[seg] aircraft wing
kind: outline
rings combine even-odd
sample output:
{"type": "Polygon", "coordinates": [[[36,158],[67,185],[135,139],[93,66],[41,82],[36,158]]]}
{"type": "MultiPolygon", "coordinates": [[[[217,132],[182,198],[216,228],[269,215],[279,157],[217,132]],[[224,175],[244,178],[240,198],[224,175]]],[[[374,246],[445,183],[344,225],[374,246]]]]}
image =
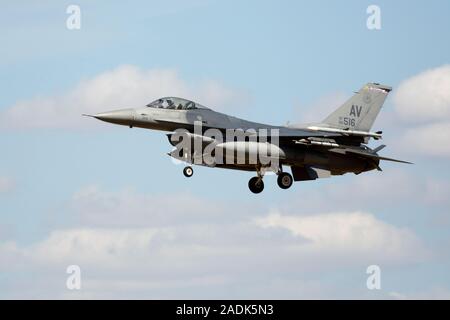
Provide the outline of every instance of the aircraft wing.
{"type": "MultiPolygon", "coordinates": [[[[334,139],[338,143],[350,145],[358,145],[361,143],[367,143],[369,138],[371,137],[372,133],[355,132],[343,130],[339,131],[332,131],[314,130],[307,128],[288,128],[284,127],[279,129],[279,138],[287,143],[290,139],[292,143],[297,143],[303,139],[314,138],[334,139]]],[[[378,136],[378,132],[374,134],[378,136]]]]}
{"type": "Polygon", "coordinates": [[[282,138],[290,138],[294,140],[299,138],[316,137],[342,137],[342,135],[337,133],[318,131],[311,130],[307,129],[303,129],[291,128],[282,127],[280,128],[276,128],[274,129],[279,129],[279,137],[282,138]]]}

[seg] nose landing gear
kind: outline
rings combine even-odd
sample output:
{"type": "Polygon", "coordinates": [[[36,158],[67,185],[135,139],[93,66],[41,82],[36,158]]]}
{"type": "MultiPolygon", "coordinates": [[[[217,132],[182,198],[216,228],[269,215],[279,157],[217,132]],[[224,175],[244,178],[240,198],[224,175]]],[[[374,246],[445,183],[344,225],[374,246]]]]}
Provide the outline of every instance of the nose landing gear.
{"type": "Polygon", "coordinates": [[[183,173],[185,177],[192,177],[193,173],[193,171],[192,167],[188,166],[187,166],[183,169],[183,173]]]}
{"type": "Polygon", "coordinates": [[[249,181],[248,186],[251,192],[257,194],[262,192],[264,188],[264,183],[262,179],[262,177],[252,177],[249,181]]]}
{"type": "Polygon", "coordinates": [[[248,188],[249,186],[250,191],[256,194],[260,193],[263,191],[264,187],[263,177],[265,172],[263,167],[262,169],[261,165],[256,167],[257,176],[250,179],[248,183],[248,188]]]}

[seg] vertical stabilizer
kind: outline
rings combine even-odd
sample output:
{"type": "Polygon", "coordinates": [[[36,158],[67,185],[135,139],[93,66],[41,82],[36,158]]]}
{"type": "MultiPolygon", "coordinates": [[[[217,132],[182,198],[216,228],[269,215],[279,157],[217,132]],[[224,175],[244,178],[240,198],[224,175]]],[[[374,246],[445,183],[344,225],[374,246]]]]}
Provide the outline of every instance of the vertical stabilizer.
{"type": "Polygon", "coordinates": [[[391,87],[374,83],[368,83],[356,93],[340,107],[328,116],[321,124],[325,125],[332,128],[346,129],[362,131],[370,131],[371,128],[388,94],[392,89],[391,87]]]}

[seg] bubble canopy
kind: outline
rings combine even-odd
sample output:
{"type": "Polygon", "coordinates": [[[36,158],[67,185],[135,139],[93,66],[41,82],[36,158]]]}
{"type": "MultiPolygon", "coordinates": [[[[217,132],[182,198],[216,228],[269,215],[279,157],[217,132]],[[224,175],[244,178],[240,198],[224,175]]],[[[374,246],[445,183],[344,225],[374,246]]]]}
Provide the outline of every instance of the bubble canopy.
{"type": "Polygon", "coordinates": [[[146,105],[148,107],[165,109],[182,110],[206,109],[210,109],[204,106],[189,100],[181,98],[175,97],[164,97],[166,98],[161,98],[154,101],[146,105]]]}

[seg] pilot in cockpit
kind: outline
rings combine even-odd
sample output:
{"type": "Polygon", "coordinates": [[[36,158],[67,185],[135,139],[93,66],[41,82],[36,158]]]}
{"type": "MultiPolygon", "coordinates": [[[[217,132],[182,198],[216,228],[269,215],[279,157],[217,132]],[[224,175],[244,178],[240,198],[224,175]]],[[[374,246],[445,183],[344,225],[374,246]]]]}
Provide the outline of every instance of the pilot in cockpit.
{"type": "Polygon", "coordinates": [[[175,109],[175,107],[174,102],[170,99],[168,99],[166,100],[167,104],[167,109],[175,109]]]}

